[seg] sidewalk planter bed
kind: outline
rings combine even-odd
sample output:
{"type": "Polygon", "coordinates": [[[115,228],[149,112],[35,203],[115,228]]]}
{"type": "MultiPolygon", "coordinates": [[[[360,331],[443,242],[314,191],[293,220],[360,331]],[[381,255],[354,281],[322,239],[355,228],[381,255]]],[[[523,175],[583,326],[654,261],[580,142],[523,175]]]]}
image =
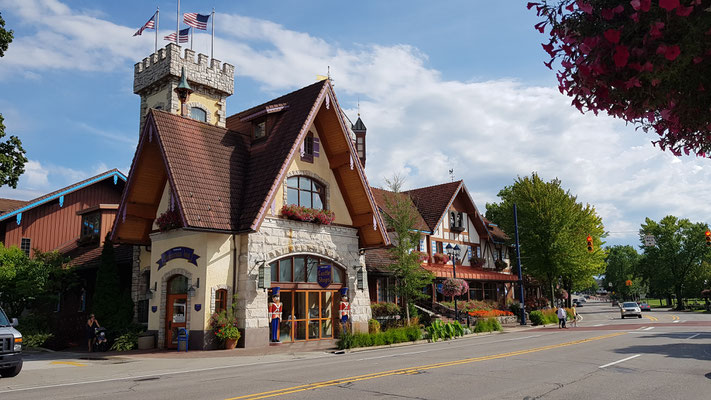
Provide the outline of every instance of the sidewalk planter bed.
{"type": "Polygon", "coordinates": [[[338,350],[362,347],[368,347],[393,344],[405,342],[416,341],[422,338],[422,332],[419,326],[408,326],[410,327],[394,328],[390,329],[384,332],[374,333],[357,333],[353,334],[345,331],[337,343],[338,350]]]}
{"type": "MultiPolygon", "coordinates": [[[[547,310],[540,310],[532,311],[529,315],[532,325],[537,326],[535,325],[558,324],[558,318],[555,309],[549,309],[547,310]]],[[[567,320],[572,320],[572,310],[567,308],[566,307],[567,320]]]]}
{"type": "Polygon", "coordinates": [[[484,319],[478,319],[474,328],[474,332],[477,333],[497,331],[502,331],[502,327],[499,321],[495,318],[488,318],[484,319]]]}
{"type": "Polygon", "coordinates": [[[153,349],[155,346],[155,336],[153,333],[147,334],[143,334],[139,335],[137,342],[137,348],[140,350],[153,349]]]}
{"type": "Polygon", "coordinates": [[[451,322],[447,323],[443,323],[439,320],[434,320],[431,325],[426,328],[427,333],[429,341],[435,342],[441,338],[442,339],[446,340],[454,338],[458,336],[463,336],[464,332],[464,329],[460,323],[456,321],[451,322]]]}

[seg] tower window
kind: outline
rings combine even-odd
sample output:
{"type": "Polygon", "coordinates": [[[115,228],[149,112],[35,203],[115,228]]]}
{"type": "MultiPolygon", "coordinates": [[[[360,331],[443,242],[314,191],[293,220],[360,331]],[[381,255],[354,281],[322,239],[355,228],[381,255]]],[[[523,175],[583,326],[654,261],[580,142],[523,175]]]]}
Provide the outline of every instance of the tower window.
{"type": "Polygon", "coordinates": [[[207,120],[207,115],[206,111],[200,108],[196,107],[191,107],[190,112],[190,116],[191,118],[202,122],[206,122],[207,120]]]}

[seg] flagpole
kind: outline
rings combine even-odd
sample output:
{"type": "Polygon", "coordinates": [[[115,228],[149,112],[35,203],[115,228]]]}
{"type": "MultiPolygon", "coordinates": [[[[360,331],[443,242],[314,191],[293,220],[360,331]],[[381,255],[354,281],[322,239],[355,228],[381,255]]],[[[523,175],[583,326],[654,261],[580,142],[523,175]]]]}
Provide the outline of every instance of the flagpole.
{"type": "Polygon", "coordinates": [[[180,13],[180,0],[178,0],[177,3],[177,11],[176,16],[177,14],[176,27],[176,34],[175,43],[179,46],[179,37],[180,13]]]}
{"type": "Polygon", "coordinates": [[[212,15],[212,23],[211,42],[211,58],[214,59],[214,27],[215,13],[214,8],[213,6],[212,15]]]}
{"type": "Polygon", "coordinates": [[[191,29],[190,32],[191,36],[190,41],[190,48],[192,51],[193,47],[193,39],[194,29],[191,29]]]}
{"type": "Polygon", "coordinates": [[[156,16],[155,27],[155,46],[154,53],[157,53],[158,34],[159,24],[159,7],[157,7],[157,10],[155,16],[156,16]]]}

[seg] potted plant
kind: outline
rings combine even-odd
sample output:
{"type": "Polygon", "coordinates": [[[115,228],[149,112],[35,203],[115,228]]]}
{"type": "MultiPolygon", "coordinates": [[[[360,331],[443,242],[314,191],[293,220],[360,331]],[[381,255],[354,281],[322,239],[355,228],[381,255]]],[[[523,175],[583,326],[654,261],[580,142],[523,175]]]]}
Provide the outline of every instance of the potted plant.
{"type": "Polygon", "coordinates": [[[468,283],[462,279],[447,278],[443,283],[442,288],[442,293],[446,296],[451,297],[463,295],[467,293],[469,289],[468,283]]]}
{"type": "Polygon", "coordinates": [[[507,265],[503,260],[499,259],[497,259],[494,263],[496,269],[501,270],[505,269],[507,266],[507,265]]]}
{"type": "Polygon", "coordinates": [[[234,311],[234,304],[219,313],[213,313],[210,323],[214,334],[220,341],[224,343],[225,349],[234,349],[241,336],[241,334],[237,326],[237,320],[234,311]]]}
{"type": "Polygon", "coordinates": [[[473,267],[474,266],[480,267],[484,265],[485,261],[485,259],[481,257],[477,257],[475,256],[470,259],[470,263],[473,267]]]}
{"type": "Polygon", "coordinates": [[[161,214],[155,221],[158,226],[159,230],[162,232],[182,227],[182,220],[181,216],[177,208],[172,210],[170,209],[161,214]]]}
{"type": "Polygon", "coordinates": [[[446,264],[448,261],[449,263],[449,258],[446,254],[440,253],[434,253],[433,256],[434,263],[441,264],[446,264]]]}

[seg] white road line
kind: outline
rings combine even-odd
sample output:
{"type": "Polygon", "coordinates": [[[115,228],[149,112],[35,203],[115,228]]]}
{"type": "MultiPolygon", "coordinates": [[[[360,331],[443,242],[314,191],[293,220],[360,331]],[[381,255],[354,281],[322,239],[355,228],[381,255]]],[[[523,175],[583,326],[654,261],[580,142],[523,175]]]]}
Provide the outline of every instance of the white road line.
{"type": "Polygon", "coordinates": [[[594,325],[591,326],[596,327],[597,327],[605,325],[603,324],[598,324],[594,325]]]}
{"type": "Polygon", "coordinates": [[[698,334],[695,334],[691,336],[686,338],[687,339],[692,339],[700,335],[700,333],[696,333],[698,334]]]}
{"type": "Polygon", "coordinates": [[[648,328],[644,326],[643,326],[636,329],[637,330],[642,330],[648,328]]]}
{"type": "Polygon", "coordinates": [[[676,320],[672,321],[672,323],[678,323],[681,321],[679,320],[676,320]]]}
{"type": "Polygon", "coordinates": [[[394,357],[398,357],[398,356],[415,354],[424,353],[428,351],[429,350],[422,350],[424,351],[410,352],[402,353],[386,355],[373,357],[365,358],[358,359],[358,361],[370,360],[383,358],[394,357]]]}
{"type": "Polygon", "coordinates": [[[652,329],[654,329],[654,327],[648,327],[643,329],[644,331],[648,331],[652,329]]]}
{"type": "Polygon", "coordinates": [[[628,360],[633,359],[637,357],[641,356],[641,354],[637,354],[637,355],[632,356],[613,362],[612,362],[598,367],[601,368],[605,368],[628,360]]]}

